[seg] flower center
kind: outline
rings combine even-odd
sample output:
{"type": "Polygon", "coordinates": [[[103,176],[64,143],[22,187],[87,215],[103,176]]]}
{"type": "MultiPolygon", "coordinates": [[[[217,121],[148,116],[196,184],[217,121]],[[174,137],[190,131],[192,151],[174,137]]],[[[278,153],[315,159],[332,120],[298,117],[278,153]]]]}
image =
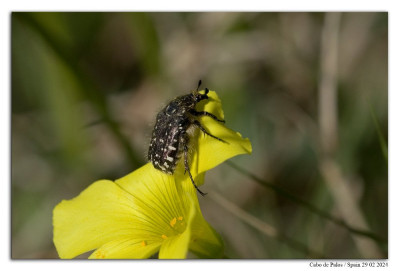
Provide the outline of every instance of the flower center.
{"type": "Polygon", "coordinates": [[[175,217],[171,219],[169,224],[171,229],[168,233],[160,235],[163,240],[165,240],[174,235],[180,234],[184,232],[186,228],[186,224],[184,218],[181,216],[177,217],[175,217]]]}

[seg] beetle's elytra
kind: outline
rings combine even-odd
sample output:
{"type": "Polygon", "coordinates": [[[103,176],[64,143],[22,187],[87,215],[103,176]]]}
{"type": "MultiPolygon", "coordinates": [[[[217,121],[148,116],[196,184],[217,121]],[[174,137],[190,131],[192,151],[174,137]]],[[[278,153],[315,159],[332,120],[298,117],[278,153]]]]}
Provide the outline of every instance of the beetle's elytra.
{"type": "Polygon", "coordinates": [[[208,99],[208,88],[205,88],[205,94],[198,93],[201,83],[200,79],[197,89],[189,94],[177,97],[167,104],[157,115],[156,122],[153,131],[148,153],[148,159],[153,165],[157,169],[167,174],[173,174],[183,152],[184,166],[194,186],[201,195],[206,195],[196,185],[190,172],[188,160],[188,154],[190,137],[186,131],[192,126],[199,128],[204,133],[217,140],[224,142],[223,140],[209,133],[200,123],[197,118],[204,116],[210,117],[217,121],[224,123],[226,121],[218,119],[215,115],[205,111],[195,111],[196,104],[205,99],[208,99]]]}

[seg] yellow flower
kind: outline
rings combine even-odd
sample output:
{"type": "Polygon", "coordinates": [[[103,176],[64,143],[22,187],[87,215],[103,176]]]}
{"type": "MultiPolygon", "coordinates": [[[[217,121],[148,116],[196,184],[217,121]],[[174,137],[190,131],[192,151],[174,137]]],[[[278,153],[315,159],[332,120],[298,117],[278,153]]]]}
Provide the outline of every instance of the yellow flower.
{"type": "MultiPolygon", "coordinates": [[[[89,258],[147,258],[159,251],[159,258],[185,258],[188,250],[203,258],[220,258],[223,253],[223,244],[221,238],[204,219],[199,206],[196,192],[182,164],[177,167],[174,175],[167,175],[156,169],[149,163],[116,181],[101,180],[92,184],[73,200],[65,200],[58,204],[53,211],[54,243],[61,258],[72,258],[89,251],[95,250],[89,258]]],[[[226,144],[201,133],[195,133],[192,137],[191,146],[193,150],[190,161],[190,169],[196,184],[201,185],[204,181],[205,172],[232,157],[240,154],[251,153],[251,145],[248,139],[244,139],[237,133],[229,129],[224,125],[207,117],[201,117],[200,122],[212,134],[224,140],[226,144]]],[[[207,111],[222,119],[223,115],[221,103],[215,92],[209,91],[210,100],[199,103],[196,109],[200,111],[207,111]]]]}

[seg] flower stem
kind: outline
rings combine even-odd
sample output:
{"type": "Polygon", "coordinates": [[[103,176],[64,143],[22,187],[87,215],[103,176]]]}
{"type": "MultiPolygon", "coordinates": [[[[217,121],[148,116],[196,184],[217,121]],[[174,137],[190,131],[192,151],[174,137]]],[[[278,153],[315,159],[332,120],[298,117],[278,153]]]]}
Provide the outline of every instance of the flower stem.
{"type": "Polygon", "coordinates": [[[358,229],[350,226],[343,220],[333,216],[330,214],[316,207],[310,203],[302,199],[295,196],[281,188],[271,183],[265,181],[253,174],[244,169],[229,161],[226,161],[226,164],[233,168],[244,175],[255,181],[261,185],[267,188],[272,190],[277,193],[296,203],[314,213],[324,218],[329,220],[337,225],[342,227],[354,234],[361,235],[367,237],[376,241],[382,244],[387,244],[387,239],[383,238],[372,232],[358,229]]]}

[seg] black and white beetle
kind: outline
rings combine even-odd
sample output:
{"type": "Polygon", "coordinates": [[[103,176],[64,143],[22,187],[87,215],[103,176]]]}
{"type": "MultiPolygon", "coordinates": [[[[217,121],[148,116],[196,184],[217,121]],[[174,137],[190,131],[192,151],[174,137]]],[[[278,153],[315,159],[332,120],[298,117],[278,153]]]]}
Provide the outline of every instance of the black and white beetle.
{"type": "Polygon", "coordinates": [[[148,153],[148,159],[153,165],[157,169],[167,174],[173,174],[176,166],[183,152],[184,156],[184,164],[185,172],[187,171],[194,186],[201,195],[206,195],[196,185],[190,172],[188,160],[189,142],[190,138],[187,131],[191,126],[197,127],[204,133],[217,140],[224,142],[223,140],[210,134],[195,117],[207,116],[217,121],[224,123],[226,121],[218,119],[215,115],[205,111],[195,111],[196,104],[205,99],[209,98],[207,95],[209,91],[207,87],[204,94],[199,93],[199,88],[201,84],[200,79],[197,89],[189,94],[177,97],[167,104],[157,115],[156,122],[153,131],[148,153]]]}

